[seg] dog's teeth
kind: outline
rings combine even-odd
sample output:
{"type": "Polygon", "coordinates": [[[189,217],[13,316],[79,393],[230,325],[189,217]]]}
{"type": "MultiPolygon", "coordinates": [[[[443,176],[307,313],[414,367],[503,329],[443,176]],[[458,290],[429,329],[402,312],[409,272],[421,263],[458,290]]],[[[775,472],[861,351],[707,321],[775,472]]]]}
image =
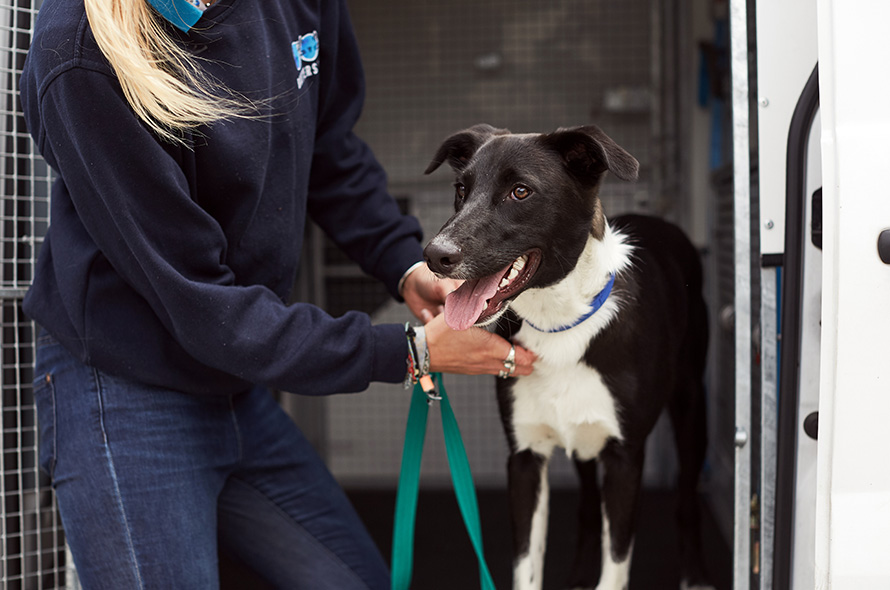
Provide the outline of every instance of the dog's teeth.
{"type": "Polygon", "coordinates": [[[523,255],[514,261],[514,263],[508,275],[503,278],[499,285],[499,288],[503,288],[507,286],[518,277],[526,262],[526,256],[523,255]]]}

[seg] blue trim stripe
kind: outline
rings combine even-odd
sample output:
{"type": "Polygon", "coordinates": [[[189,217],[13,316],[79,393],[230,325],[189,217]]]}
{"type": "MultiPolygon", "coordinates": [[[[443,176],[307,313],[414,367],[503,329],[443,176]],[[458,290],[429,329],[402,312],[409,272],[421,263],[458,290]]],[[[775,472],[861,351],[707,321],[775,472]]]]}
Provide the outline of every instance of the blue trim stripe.
{"type": "Polygon", "coordinates": [[[203,13],[200,9],[188,2],[188,0],[149,0],[150,4],[157,10],[159,14],[172,24],[184,32],[188,33],[191,28],[197,23],[203,13]]]}
{"type": "Polygon", "coordinates": [[[591,304],[590,310],[585,314],[570,324],[547,330],[536,327],[527,320],[523,321],[528,325],[539,332],[554,333],[565,331],[575,327],[588,319],[600,309],[611,293],[614,284],[615,276],[613,272],[605,286],[594,298],[591,304]]]}

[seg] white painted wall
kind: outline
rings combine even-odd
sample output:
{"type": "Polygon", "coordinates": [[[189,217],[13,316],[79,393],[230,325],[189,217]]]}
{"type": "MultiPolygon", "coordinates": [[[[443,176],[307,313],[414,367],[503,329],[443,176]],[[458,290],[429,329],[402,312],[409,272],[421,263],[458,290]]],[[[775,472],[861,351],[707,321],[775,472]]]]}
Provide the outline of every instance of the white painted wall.
{"type": "Polygon", "coordinates": [[[818,0],[818,16],[824,190],[823,323],[821,363],[821,385],[816,534],[816,588],[838,590],[890,588],[890,483],[888,421],[890,414],[890,315],[886,306],[890,298],[890,268],[879,260],[875,246],[879,233],[890,226],[890,204],[883,172],[890,161],[890,111],[887,107],[890,83],[886,65],[890,57],[885,28],[890,19],[890,4],[882,0],[818,0]]]}
{"type": "Polygon", "coordinates": [[[760,182],[760,226],[761,254],[775,254],[784,252],[786,149],[790,120],[800,94],[817,61],[816,0],[766,0],[757,2],[756,13],[759,172],[760,182]]]}

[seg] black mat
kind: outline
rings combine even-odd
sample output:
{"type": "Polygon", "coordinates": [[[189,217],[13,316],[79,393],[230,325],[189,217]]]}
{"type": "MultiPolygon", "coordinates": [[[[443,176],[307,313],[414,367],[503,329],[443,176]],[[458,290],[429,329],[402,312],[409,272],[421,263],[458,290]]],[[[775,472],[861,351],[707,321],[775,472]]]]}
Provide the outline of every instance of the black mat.
{"type": "MultiPolygon", "coordinates": [[[[413,589],[420,590],[474,589],[479,587],[476,559],[452,491],[421,491],[418,504],[413,589]]],[[[645,491],[643,495],[633,555],[630,590],[677,590],[679,586],[676,537],[674,495],[669,492],[645,491]]],[[[552,490],[550,520],[544,582],[544,590],[562,590],[574,557],[577,492],[552,490]]],[[[486,559],[497,589],[511,589],[510,525],[505,491],[480,490],[478,494],[486,559]]],[[[394,492],[351,490],[349,495],[388,562],[391,550],[394,492]]],[[[730,590],[732,583],[732,557],[730,547],[721,537],[712,516],[706,512],[703,516],[703,536],[706,566],[718,590],[730,590]]]]}
{"type": "MultiPolygon", "coordinates": [[[[476,558],[465,530],[454,495],[450,490],[420,492],[416,528],[414,573],[412,586],[413,590],[471,590],[479,587],[476,558]]],[[[630,590],[675,590],[679,589],[674,496],[671,492],[643,491],[633,555],[630,590]]],[[[550,520],[544,582],[544,590],[562,590],[574,556],[575,528],[578,494],[574,491],[552,490],[550,520]]],[[[496,586],[502,590],[511,588],[510,530],[506,492],[499,490],[480,490],[478,494],[486,558],[496,586]]],[[[349,495],[386,560],[390,560],[395,491],[348,490],[349,495]]],[[[703,536],[706,566],[718,590],[730,590],[732,585],[732,555],[728,542],[721,537],[711,514],[703,514],[703,536]]],[[[252,574],[223,559],[221,566],[222,588],[226,590],[260,590],[268,587],[252,574]]]]}

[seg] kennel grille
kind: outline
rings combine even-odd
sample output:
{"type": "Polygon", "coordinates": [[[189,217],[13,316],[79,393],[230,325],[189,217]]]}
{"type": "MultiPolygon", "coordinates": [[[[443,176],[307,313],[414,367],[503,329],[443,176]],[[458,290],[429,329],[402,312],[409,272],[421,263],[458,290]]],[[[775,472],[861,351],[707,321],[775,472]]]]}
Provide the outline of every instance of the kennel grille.
{"type": "MultiPolygon", "coordinates": [[[[429,238],[452,214],[451,172],[444,166],[428,177],[422,174],[443,138],[480,121],[517,132],[545,131],[594,122],[641,161],[641,180],[634,184],[608,180],[601,194],[607,215],[656,207],[650,191],[652,160],[650,81],[651,42],[649,33],[650,1],[638,0],[617,3],[606,0],[567,0],[549,3],[520,0],[433,2],[429,0],[393,0],[384,11],[373,0],[355,0],[349,3],[367,79],[367,99],[357,131],[372,147],[389,174],[391,193],[408,197],[410,211],[419,218],[429,238]]],[[[327,457],[334,474],[347,486],[392,486],[397,480],[409,394],[400,386],[374,385],[361,396],[335,396],[327,401],[327,457]]],[[[464,437],[474,476],[481,486],[505,486],[506,445],[498,416],[492,378],[447,376],[445,382],[464,437]]],[[[438,416],[432,415],[423,464],[424,485],[448,485],[448,468],[438,416]]],[[[388,303],[374,312],[374,322],[404,322],[412,318],[404,307],[388,303]]],[[[573,467],[559,454],[551,465],[551,482],[574,481],[573,467]]]]}
{"type": "Polygon", "coordinates": [[[63,533],[53,494],[46,477],[38,470],[37,427],[33,396],[34,325],[21,312],[21,301],[32,278],[36,255],[49,223],[48,200],[51,173],[34,149],[20,113],[18,87],[21,70],[31,39],[31,31],[40,0],[12,0],[0,4],[0,138],[2,142],[2,162],[0,172],[3,190],[0,212],[0,362],[0,394],[2,398],[2,453],[0,463],[0,587],[8,589],[77,587],[76,575],[69,569],[63,533]]]}

